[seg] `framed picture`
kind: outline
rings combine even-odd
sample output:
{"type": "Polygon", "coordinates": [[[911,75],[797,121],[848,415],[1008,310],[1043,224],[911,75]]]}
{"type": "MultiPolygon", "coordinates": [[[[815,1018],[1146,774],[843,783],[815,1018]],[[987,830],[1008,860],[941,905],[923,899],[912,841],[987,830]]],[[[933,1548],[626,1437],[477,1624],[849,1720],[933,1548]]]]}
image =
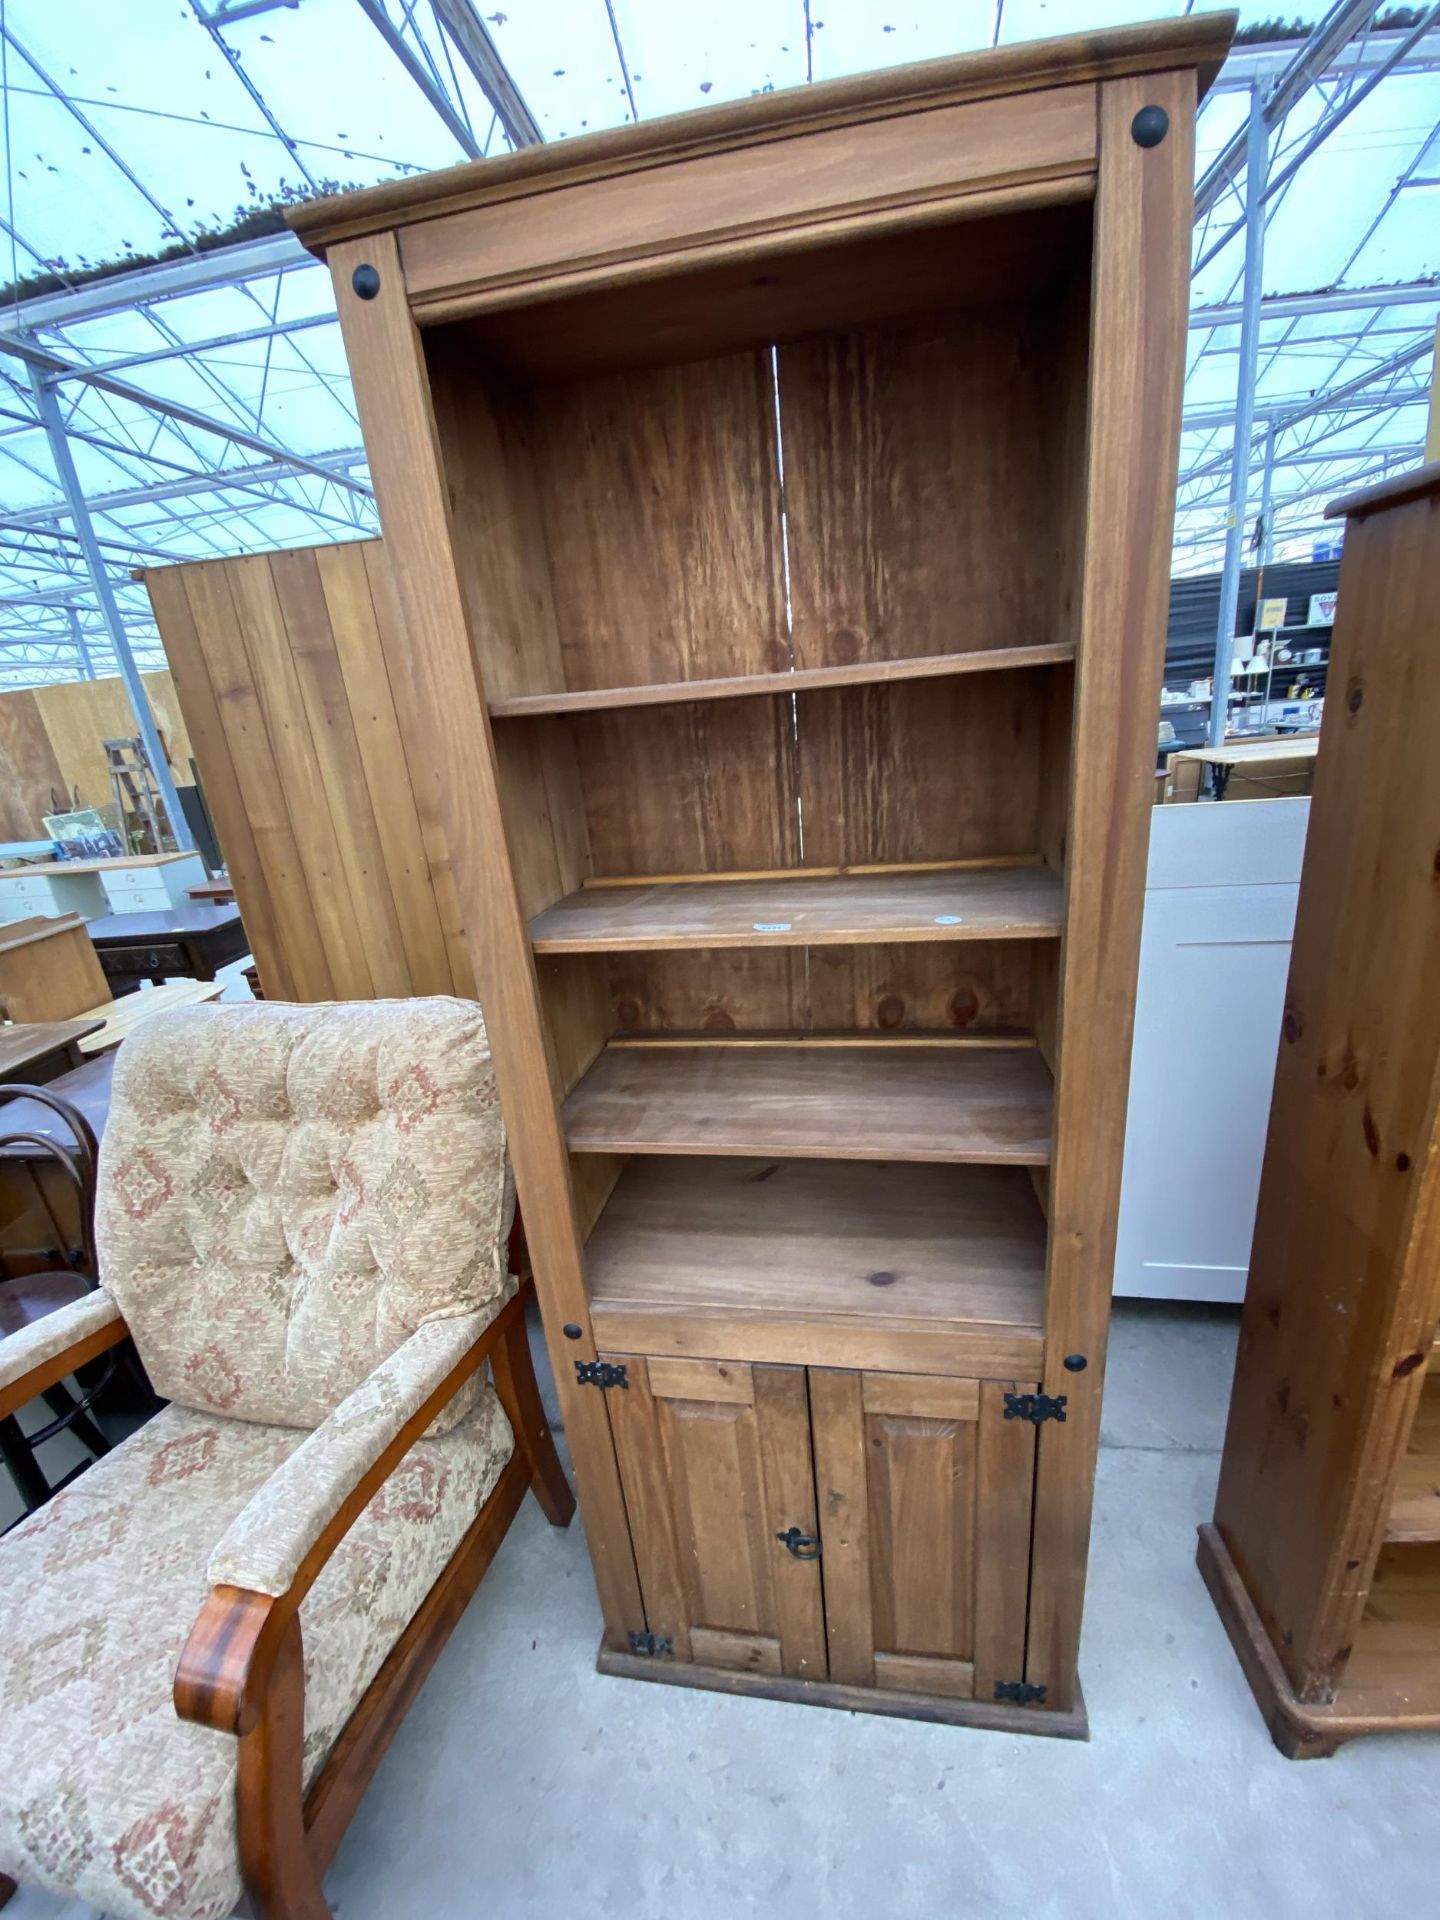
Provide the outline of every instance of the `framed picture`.
{"type": "Polygon", "coordinates": [[[1257,610],[1256,631],[1268,630],[1273,631],[1285,624],[1288,601],[1284,596],[1262,599],[1257,610]]]}
{"type": "Polygon", "coordinates": [[[1337,590],[1310,596],[1307,620],[1309,626],[1332,626],[1336,616],[1338,595],[1337,590]]]}

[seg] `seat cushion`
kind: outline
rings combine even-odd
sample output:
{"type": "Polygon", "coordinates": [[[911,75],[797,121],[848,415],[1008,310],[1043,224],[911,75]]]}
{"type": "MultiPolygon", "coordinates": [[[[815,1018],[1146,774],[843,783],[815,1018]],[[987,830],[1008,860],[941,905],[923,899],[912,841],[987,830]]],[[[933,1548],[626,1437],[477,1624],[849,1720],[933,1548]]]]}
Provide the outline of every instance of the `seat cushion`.
{"type": "MultiPolygon", "coordinates": [[[[483,1017],[473,1001],[422,998],[310,1006],[263,1003],[173,1010],[139,1026],[118,1055],[100,1166],[96,1229],[103,1282],[121,1307],[157,1393],[181,1405],[263,1424],[315,1427],[423,1322],[500,1304],[510,1206],[504,1135],[483,1017]]],[[[463,1398],[447,1414],[451,1424],[467,1410],[463,1398]]]]}
{"type": "MultiPolygon", "coordinates": [[[[224,1420],[172,1405],[0,1543],[0,1872],[76,1896],[127,1920],[221,1920],[241,1897],[234,1798],[236,1739],[180,1720],[170,1698],[176,1664],[207,1592],[207,1559],[227,1524],[305,1436],[300,1430],[224,1420]]],[[[444,1436],[419,1441],[340,1544],[301,1607],[305,1673],[305,1778],[312,1781],[366,1688],[475,1517],[512,1450],[511,1428],[488,1385],[464,1421],[444,1436]]]]}

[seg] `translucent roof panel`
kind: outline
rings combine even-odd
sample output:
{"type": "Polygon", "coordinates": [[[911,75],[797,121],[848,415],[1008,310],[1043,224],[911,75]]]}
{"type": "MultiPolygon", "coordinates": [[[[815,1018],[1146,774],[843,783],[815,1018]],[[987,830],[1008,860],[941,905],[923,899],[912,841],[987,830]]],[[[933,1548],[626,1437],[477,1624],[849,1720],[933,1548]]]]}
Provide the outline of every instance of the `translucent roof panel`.
{"type": "MultiPolygon", "coordinates": [[[[0,219],[0,263],[11,281],[51,271],[51,289],[0,309],[0,686],[113,669],[113,655],[41,423],[25,348],[41,352],[126,630],[144,663],[160,657],[133,566],[366,535],[376,520],[327,273],[277,227],[271,204],[490,155],[537,132],[547,140],[914,60],[1196,10],[1177,0],[717,0],[559,0],[509,7],[447,0],[6,0],[0,44],[6,203],[0,219]],[[179,261],[97,282],[94,267],[148,259],[172,248],[179,261]],[[197,250],[248,214],[250,236],[220,255],[197,250]]],[[[1300,557],[1334,534],[1319,519],[1327,495],[1419,460],[1440,273],[1440,33],[1366,27],[1331,58],[1273,125],[1246,530],[1269,495],[1269,552],[1300,557]]],[[[1218,569],[1225,539],[1238,374],[1244,241],[1240,193],[1222,186],[1197,227],[1175,558],[1177,572],[1218,569]]],[[[1303,49],[1305,26],[1282,41],[1239,42],[1199,115],[1197,179],[1244,133],[1252,84],[1269,91],[1303,49]]],[[[1241,6],[1242,31],[1274,23],[1274,1],[1241,6]]]]}

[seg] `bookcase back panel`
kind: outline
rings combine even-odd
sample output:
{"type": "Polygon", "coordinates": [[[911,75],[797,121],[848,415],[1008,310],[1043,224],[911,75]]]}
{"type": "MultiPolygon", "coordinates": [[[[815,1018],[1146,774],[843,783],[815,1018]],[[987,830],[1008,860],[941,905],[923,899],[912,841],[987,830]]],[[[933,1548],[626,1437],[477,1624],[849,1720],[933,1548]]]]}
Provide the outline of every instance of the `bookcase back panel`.
{"type": "Polygon", "coordinates": [[[778,366],[795,666],[806,667],[991,648],[1053,638],[1053,450],[1047,428],[1048,329],[1021,324],[1008,304],[1003,310],[939,316],[900,327],[826,335],[780,348],[778,366]]]}
{"type": "Polygon", "coordinates": [[[537,390],[530,398],[530,418],[566,687],[580,689],[782,670],[789,665],[784,599],[780,495],[770,354],[753,352],[537,390]]]}
{"type": "Polygon", "coordinates": [[[563,667],[526,409],[521,395],[493,376],[454,333],[441,329],[426,340],[426,357],[446,475],[458,581],[467,607],[472,639],[488,695],[495,698],[562,683],[563,667]]]}
{"type": "Polygon", "coordinates": [[[675,875],[1022,857],[1042,849],[1041,785],[1064,775],[1047,755],[1048,668],[667,707],[607,710],[570,719],[587,815],[592,871],[603,877],[675,875]]]}
{"type": "MultiPolygon", "coordinates": [[[[974,943],[767,949],[762,948],[614,954],[597,961],[606,971],[611,1014],[618,1032],[979,1032],[1032,1025],[1033,944],[1024,940],[974,943]]],[[[585,956],[559,963],[585,965],[585,956]]]]}
{"type": "Polygon", "coordinates": [[[797,698],[798,784],[806,865],[822,867],[1025,855],[1040,847],[1039,787],[1044,713],[1040,698],[1048,668],[810,692],[797,698]]]}
{"type": "Polygon", "coordinates": [[[760,698],[658,708],[606,710],[572,721],[595,875],[610,876],[772,870],[801,864],[793,717],[788,700],[760,698]]]}
{"type": "Polygon", "coordinates": [[[928,313],[962,311],[1003,301],[1010,306],[1051,301],[1057,283],[1089,251],[1092,220],[1088,188],[1081,182],[1015,188],[1000,207],[991,199],[954,207],[954,218],[773,252],[760,264],[752,254],[710,265],[688,261],[666,275],[547,297],[477,315],[444,329],[463,336],[470,351],[506,374],[527,381],[552,382],[688,361],[769,342],[784,343],[827,329],[871,327],[928,313]]]}

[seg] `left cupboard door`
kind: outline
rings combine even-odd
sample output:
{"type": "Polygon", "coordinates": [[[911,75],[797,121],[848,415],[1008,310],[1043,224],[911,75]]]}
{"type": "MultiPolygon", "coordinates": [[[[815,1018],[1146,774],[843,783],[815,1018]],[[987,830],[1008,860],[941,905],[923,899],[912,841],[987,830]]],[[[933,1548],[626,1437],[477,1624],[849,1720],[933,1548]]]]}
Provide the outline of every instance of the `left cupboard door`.
{"type": "Polygon", "coordinates": [[[670,1657],[703,1666],[812,1679],[826,1676],[826,1655],[806,1376],[803,1369],[736,1362],[604,1354],[601,1359],[624,1368],[627,1384],[605,1390],[650,1634],[668,1639],[670,1657]]]}

